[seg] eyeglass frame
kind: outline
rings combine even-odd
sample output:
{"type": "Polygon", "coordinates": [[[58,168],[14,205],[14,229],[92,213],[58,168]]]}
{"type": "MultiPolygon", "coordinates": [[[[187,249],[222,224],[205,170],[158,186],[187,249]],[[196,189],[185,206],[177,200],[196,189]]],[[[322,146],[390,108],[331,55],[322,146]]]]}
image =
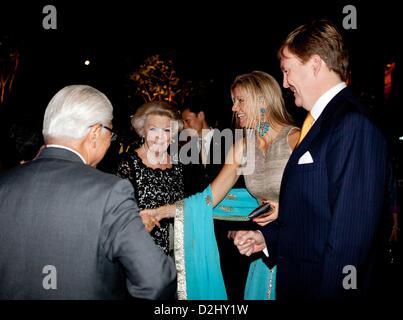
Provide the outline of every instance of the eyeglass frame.
{"type": "MultiPolygon", "coordinates": [[[[114,130],[105,125],[101,124],[100,125],[101,127],[107,129],[111,134],[111,142],[115,141],[117,138],[117,134],[113,131],[114,130]]],[[[93,126],[95,125],[93,125],[88,127],[91,128],[93,126]]]]}
{"type": "Polygon", "coordinates": [[[115,141],[117,138],[117,134],[110,128],[109,127],[102,124],[101,123],[101,127],[107,129],[111,134],[111,142],[115,141]]]}

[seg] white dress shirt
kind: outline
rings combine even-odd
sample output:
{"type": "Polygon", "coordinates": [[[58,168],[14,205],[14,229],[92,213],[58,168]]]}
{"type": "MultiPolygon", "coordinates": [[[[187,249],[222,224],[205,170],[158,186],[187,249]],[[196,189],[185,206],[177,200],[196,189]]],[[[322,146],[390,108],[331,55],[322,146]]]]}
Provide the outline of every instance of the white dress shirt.
{"type": "Polygon", "coordinates": [[[325,108],[328,104],[340,91],[346,87],[346,86],[345,82],[340,82],[340,83],[336,85],[330,89],[320,96],[318,100],[315,103],[310,112],[315,121],[317,120],[325,108]]]}
{"type": "Polygon", "coordinates": [[[204,160],[202,155],[202,161],[207,162],[202,164],[204,164],[204,166],[208,161],[207,156],[208,156],[210,149],[211,142],[214,132],[215,131],[211,128],[209,129],[203,129],[202,132],[202,138],[200,138],[202,145],[200,145],[200,148],[204,148],[198,151],[206,153],[203,155],[207,158],[205,159],[204,160]],[[210,130],[207,132],[205,131],[210,130]]]}

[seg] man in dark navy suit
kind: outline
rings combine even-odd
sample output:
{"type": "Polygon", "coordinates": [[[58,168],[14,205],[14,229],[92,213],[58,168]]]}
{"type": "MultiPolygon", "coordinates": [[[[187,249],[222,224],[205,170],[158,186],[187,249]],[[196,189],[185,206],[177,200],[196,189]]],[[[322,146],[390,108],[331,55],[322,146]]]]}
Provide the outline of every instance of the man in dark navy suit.
{"type": "Polygon", "coordinates": [[[268,257],[269,266],[277,264],[277,300],[341,300],[368,296],[374,280],[374,256],[384,201],[384,192],[386,183],[387,145],[384,136],[371,119],[366,109],[362,107],[352,95],[345,83],[348,79],[348,56],[340,33],[330,21],[318,20],[309,24],[301,26],[289,34],[279,51],[284,86],[293,92],[296,105],[308,110],[308,114],[301,131],[300,141],[290,158],[283,175],[278,212],[278,219],[257,232],[238,232],[234,241],[241,253],[248,255],[263,249],[268,257]]]}

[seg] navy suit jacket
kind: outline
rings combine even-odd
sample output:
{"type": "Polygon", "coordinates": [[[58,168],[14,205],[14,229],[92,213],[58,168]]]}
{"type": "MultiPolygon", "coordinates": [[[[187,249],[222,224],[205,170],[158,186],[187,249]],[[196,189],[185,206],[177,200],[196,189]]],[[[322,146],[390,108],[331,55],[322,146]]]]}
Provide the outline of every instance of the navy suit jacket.
{"type": "Polygon", "coordinates": [[[380,222],[384,202],[387,160],[387,143],[382,133],[370,118],[366,111],[353,97],[349,88],[345,88],[331,100],[304,139],[292,154],[285,169],[281,185],[278,220],[262,229],[269,252],[269,265],[277,264],[277,296],[279,300],[306,299],[310,300],[327,299],[341,299],[359,296],[368,289],[371,283],[375,242],[380,222]],[[344,266],[354,266],[357,277],[357,290],[344,290],[343,281],[354,285],[355,281],[344,277],[355,276],[349,268],[344,266]],[[298,164],[300,157],[309,151],[314,163],[298,164]]]}

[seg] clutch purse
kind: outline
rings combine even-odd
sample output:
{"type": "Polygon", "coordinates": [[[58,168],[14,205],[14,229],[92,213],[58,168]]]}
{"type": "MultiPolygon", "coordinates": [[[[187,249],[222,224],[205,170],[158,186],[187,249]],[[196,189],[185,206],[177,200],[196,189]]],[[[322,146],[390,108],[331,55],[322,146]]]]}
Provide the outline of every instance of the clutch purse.
{"type": "Polygon", "coordinates": [[[249,219],[253,219],[258,217],[272,210],[272,208],[270,204],[268,203],[264,203],[266,204],[263,204],[251,212],[248,216],[249,219]]]}

